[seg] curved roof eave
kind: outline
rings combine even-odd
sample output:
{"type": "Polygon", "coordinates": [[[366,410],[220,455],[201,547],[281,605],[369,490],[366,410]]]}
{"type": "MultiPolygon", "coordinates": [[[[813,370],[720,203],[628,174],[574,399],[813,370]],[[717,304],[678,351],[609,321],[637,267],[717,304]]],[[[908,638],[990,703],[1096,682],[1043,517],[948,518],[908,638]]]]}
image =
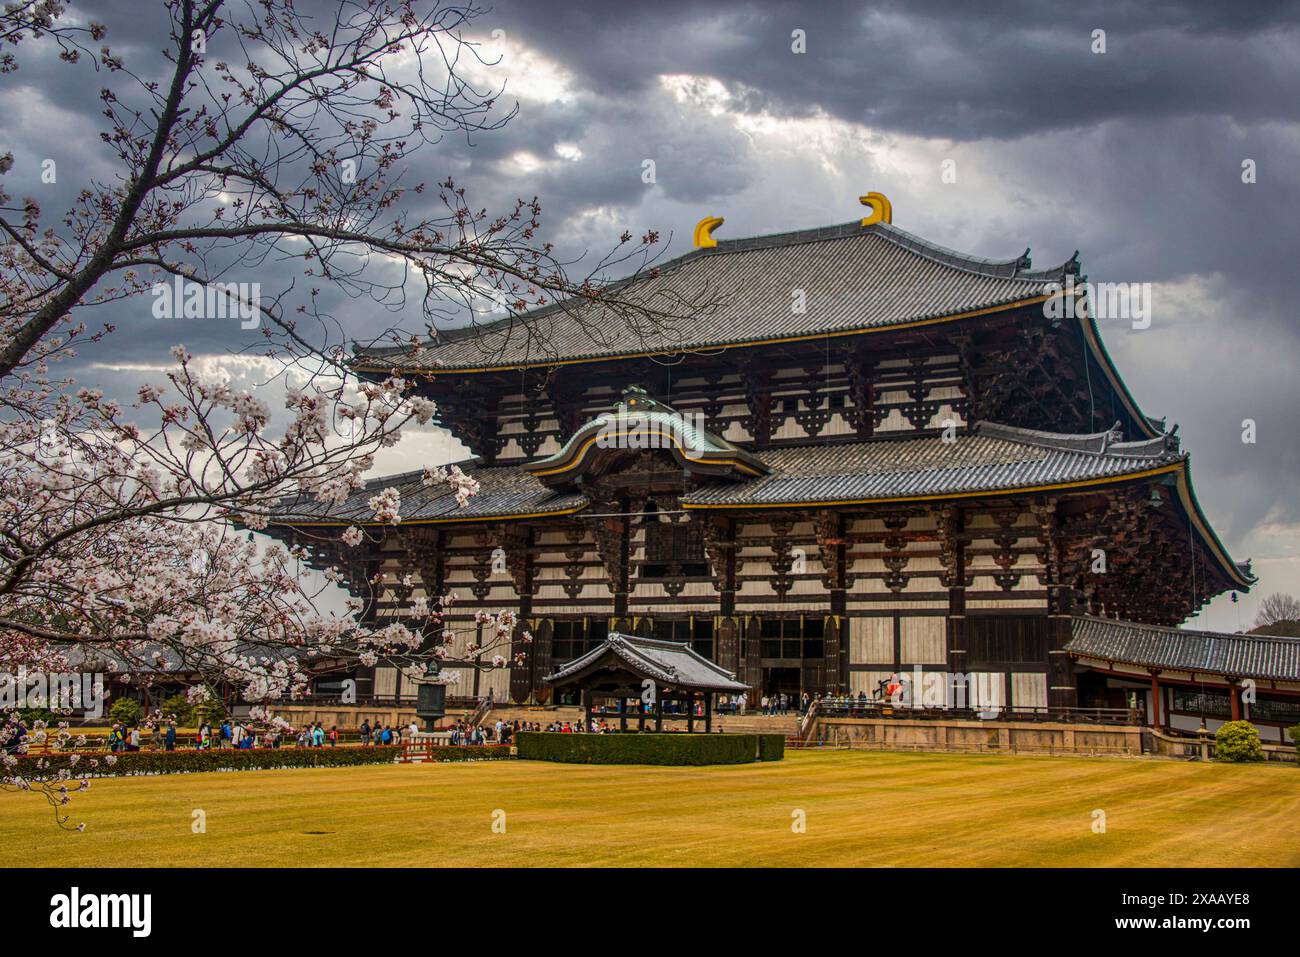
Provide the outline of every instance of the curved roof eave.
{"type": "Polygon", "coordinates": [[[768,468],[751,453],[720,437],[704,431],[691,430],[696,441],[684,441],[682,434],[686,429],[676,417],[659,411],[629,415],[605,414],[589,421],[574,432],[558,451],[537,461],[524,463],[521,467],[541,479],[581,470],[592,450],[605,441],[637,438],[653,444],[627,444],[628,448],[668,448],[682,466],[728,466],[750,477],[766,474],[768,468]]]}
{"type": "Polygon", "coordinates": [[[1228,580],[1236,584],[1244,591],[1248,591],[1258,579],[1244,574],[1233,560],[1202,510],[1192,485],[1189,459],[1184,459],[1178,472],[1176,484],[1182,506],[1199,533],[1209,552],[1215,557],[1228,580]]]}
{"type": "Polygon", "coordinates": [[[1151,423],[1147,416],[1143,413],[1107,351],[1095,321],[1090,314],[1085,313],[1077,316],[1082,337],[1097,365],[1106,376],[1138,429],[1143,433],[1143,437],[1149,439],[1162,435],[1151,423]]]}

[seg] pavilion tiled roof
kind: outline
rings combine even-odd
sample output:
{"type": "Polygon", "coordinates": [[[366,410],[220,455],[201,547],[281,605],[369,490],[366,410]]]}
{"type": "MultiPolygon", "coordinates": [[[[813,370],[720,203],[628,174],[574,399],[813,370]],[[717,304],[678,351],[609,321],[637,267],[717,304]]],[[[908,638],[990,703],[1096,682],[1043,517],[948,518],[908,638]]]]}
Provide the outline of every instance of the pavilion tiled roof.
{"type": "Polygon", "coordinates": [[[1245,678],[1300,682],[1300,639],[1270,636],[1199,631],[1083,616],[1072,620],[1072,638],[1064,647],[1072,656],[1157,669],[1245,678]]]}
{"type": "Polygon", "coordinates": [[[734,674],[695,652],[687,643],[665,641],[616,633],[608,634],[607,639],[595,648],[565,664],[545,680],[550,683],[560,682],[579,674],[608,656],[614,657],[630,670],[641,676],[671,687],[724,692],[741,692],[749,690],[749,686],[737,681],[734,674]]]}
{"type": "Polygon", "coordinates": [[[1028,252],[1010,260],[991,260],[968,256],[925,241],[885,222],[866,227],[853,223],[744,239],[719,240],[716,247],[695,250],[663,264],[656,273],[618,284],[624,298],[672,312],[671,303],[717,299],[720,305],[712,313],[639,329],[598,302],[557,304],[476,327],[471,334],[450,332],[441,341],[416,347],[375,347],[359,350],[355,363],[359,369],[444,371],[510,367],[606,357],[662,353],[881,328],[996,309],[1050,294],[1079,266],[1075,259],[1053,269],[1032,271],[1028,252]],[[791,310],[791,289],[804,289],[808,309],[799,313],[791,310]]]}

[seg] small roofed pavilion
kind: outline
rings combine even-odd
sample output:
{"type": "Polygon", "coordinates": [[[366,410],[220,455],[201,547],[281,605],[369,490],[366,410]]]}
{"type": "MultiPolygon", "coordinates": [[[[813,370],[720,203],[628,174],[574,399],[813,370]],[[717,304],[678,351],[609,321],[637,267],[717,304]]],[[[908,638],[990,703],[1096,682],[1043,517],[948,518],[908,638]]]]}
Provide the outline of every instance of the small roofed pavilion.
{"type": "Polygon", "coordinates": [[[664,718],[685,718],[688,732],[695,731],[695,704],[698,696],[703,696],[703,720],[706,733],[712,730],[713,694],[746,694],[751,687],[736,680],[735,675],[698,654],[687,643],[658,640],[612,632],[601,644],[561,667],[545,680],[556,690],[569,687],[580,688],[587,727],[596,713],[595,703],[598,698],[612,698],[617,701],[620,730],[626,732],[629,716],[638,720],[638,730],[644,730],[647,720],[653,720],[655,732],[662,731],[664,718]],[[664,702],[676,702],[683,706],[678,713],[665,714],[664,702]],[[637,710],[629,715],[628,700],[637,702],[637,710]],[[639,705],[654,702],[651,711],[639,705]]]}

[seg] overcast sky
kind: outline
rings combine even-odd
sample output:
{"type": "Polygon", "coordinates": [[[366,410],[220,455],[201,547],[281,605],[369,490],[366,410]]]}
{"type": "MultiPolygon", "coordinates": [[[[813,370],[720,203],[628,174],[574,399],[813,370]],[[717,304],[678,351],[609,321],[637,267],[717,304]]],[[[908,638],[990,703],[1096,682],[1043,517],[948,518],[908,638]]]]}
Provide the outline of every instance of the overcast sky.
{"type": "MultiPolygon", "coordinates": [[[[1300,595],[1300,445],[1294,421],[1300,402],[1300,328],[1291,303],[1300,235],[1300,11],[1295,3],[905,3],[549,2],[500,0],[469,31],[496,66],[475,69],[477,80],[506,84],[505,102],[521,112],[503,131],[421,150],[414,173],[431,183],[450,172],[490,209],[519,196],[542,198],[545,235],[570,251],[609,249],[623,229],[672,233],[671,254],[689,250],[691,227],[705,215],[725,215],[724,238],[843,222],[863,214],[856,196],[877,189],[891,198],[896,225],[943,245],[981,256],[1012,257],[1030,246],[1036,267],[1060,263],[1078,249],[1091,280],[1152,283],[1154,309],[1148,330],[1112,319],[1101,324],[1107,347],[1145,413],[1179,424],[1202,505],[1236,559],[1253,558],[1260,584],[1236,606],[1221,596],[1195,623],[1230,630],[1250,624],[1258,598],[1278,589],[1300,595]],[[1242,443],[1244,419],[1257,422],[1257,443],[1242,443]],[[1245,160],[1254,160],[1257,182],[1241,181],[1245,160]],[[641,181],[646,159],[655,160],[655,183],[641,181]],[[803,31],[807,52],[793,52],[793,31],[803,31]],[[955,163],[956,182],[942,181],[945,160],[955,163]]],[[[85,69],[28,57],[17,74],[0,82],[0,151],[12,150],[17,161],[7,188],[55,208],[79,187],[78,177],[112,172],[99,140],[98,80],[85,69]],[[65,172],[55,185],[39,183],[40,160],[51,156],[65,172]]],[[[172,342],[215,357],[239,345],[239,329],[153,319],[146,305],[113,309],[121,331],[83,357],[77,376],[130,396],[142,370],[164,364],[172,342]]],[[[161,71],[165,23],[147,0],[95,2],[93,17],[107,21],[114,52],[161,71]]],[[[427,434],[404,443],[382,462],[386,472],[456,456],[446,442],[427,434]]],[[[362,337],[391,321],[359,302],[339,307],[351,333],[362,337]]]]}

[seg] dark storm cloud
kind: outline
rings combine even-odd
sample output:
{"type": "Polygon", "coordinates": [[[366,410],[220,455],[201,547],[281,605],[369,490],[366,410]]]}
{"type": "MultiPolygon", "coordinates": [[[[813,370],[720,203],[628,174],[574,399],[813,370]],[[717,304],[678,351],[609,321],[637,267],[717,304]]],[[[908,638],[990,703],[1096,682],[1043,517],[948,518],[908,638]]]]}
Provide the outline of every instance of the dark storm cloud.
{"type": "Polygon", "coordinates": [[[1300,63],[1286,53],[1295,40],[1300,8],[1296,3],[1011,3],[929,2],[879,3],[801,2],[612,4],[593,0],[558,3],[500,0],[485,19],[543,49],[578,72],[591,87],[626,94],[642,87],[655,72],[708,73],[748,91],[749,106],[799,114],[817,106],[848,120],[919,135],[959,139],[1007,137],[1094,123],[1121,115],[1151,118],[1222,113],[1243,121],[1297,117],[1300,63]],[[804,30],[808,53],[791,57],[791,32],[804,30]],[[1106,30],[1106,54],[1092,53],[1092,32],[1106,30]]]}

